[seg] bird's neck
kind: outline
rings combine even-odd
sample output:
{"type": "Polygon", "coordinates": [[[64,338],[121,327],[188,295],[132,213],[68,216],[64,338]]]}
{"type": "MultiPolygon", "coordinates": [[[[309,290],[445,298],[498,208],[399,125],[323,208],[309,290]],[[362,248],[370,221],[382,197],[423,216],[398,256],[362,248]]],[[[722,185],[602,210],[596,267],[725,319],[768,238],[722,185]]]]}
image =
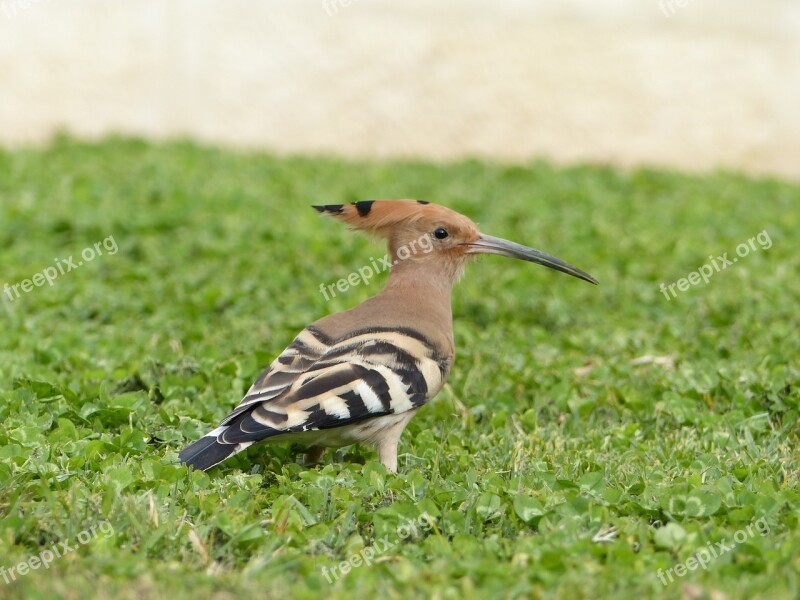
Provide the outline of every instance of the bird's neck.
{"type": "Polygon", "coordinates": [[[451,286],[450,280],[437,277],[435,273],[428,272],[423,268],[409,268],[395,265],[392,269],[388,282],[382,291],[350,310],[325,317],[314,324],[324,333],[335,338],[339,338],[354,330],[372,327],[395,327],[414,328],[430,340],[440,355],[451,361],[454,354],[454,345],[452,327],[451,286]]]}
{"type": "Polygon", "coordinates": [[[440,307],[447,307],[448,314],[450,314],[452,283],[451,278],[433,268],[410,268],[403,265],[396,265],[392,267],[390,277],[382,293],[404,296],[415,304],[428,304],[440,307]]]}
{"type": "Polygon", "coordinates": [[[408,264],[402,264],[393,266],[388,282],[378,297],[394,315],[394,318],[405,320],[407,326],[419,327],[426,331],[436,331],[441,337],[441,346],[450,348],[447,352],[452,352],[452,338],[451,279],[436,271],[436,267],[429,269],[408,264]]]}

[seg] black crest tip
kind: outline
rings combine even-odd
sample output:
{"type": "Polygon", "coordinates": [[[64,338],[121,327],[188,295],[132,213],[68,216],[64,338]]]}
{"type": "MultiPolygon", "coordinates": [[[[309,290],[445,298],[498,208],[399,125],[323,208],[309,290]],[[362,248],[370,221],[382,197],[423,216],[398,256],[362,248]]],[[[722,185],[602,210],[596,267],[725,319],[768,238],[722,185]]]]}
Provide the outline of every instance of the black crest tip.
{"type": "Polygon", "coordinates": [[[372,208],[374,202],[372,199],[367,201],[362,201],[354,202],[353,204],[356,208],[358,212],[359,216],[364,217],[368,216],[372,208]]]}
{"type": "Polygon", "coordinates": [[[335,214],[341,213],[343,210],[343,204],[338,204],[336,205],[312,205],[312,207],[320,213],[324,213],[327,212],[335,214]]]}

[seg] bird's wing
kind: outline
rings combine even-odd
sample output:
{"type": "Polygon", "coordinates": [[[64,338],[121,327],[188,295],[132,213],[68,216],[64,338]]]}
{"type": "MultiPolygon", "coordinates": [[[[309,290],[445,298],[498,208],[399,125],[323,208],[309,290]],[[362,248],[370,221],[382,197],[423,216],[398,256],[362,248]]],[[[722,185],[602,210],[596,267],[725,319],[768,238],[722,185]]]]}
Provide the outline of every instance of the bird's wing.
{"type": "Polygon", "coordinates": [[[219,442],[230,444],[252,442],[279,434],[341,427],[373,417],[394,413],[401,413],[421,406],[441,388],[448,372],[450,357],[443,356],[425,336],[411,328],[366,328],[339,339],[332,339],[310,326],[300,334],[253,386],[237,408],[222,421],[222,426],[217,431],[219,442]]]}
{"type": "Polygon", "coordinates": [[[283,352],[275,359],[250,388],[235,410],[226,416],[220,424],[225,425],[257,403],[266,401],[276,398],[285,392],[303,376],[320,358],[331,346],[332,340],[320,332],[313,326],[309,326],[301,332],[283,352]]]}

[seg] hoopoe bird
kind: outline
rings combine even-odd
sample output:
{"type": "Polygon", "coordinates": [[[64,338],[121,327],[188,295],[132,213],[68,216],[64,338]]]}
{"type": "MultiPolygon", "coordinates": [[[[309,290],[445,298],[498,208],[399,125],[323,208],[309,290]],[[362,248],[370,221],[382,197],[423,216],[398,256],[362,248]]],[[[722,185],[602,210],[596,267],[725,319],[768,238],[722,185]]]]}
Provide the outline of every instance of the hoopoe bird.
{"type": "Polygon", "coordinates": [[[557,258],[513,242],[483,234],[470,219],[446,207],[417,200],[383,200],[312,207],[355,228],[387,240],[391,272],[385,289],[352,309],[327,316],[306,327],[253,384],[237,408],[223,419],[220,426],[179,452],[180,461],[205,471],[259,441],[298,443],[311,449],[305,460],[317,462],[326,448],[362,443],[374,446],[384,467],[396,473],[398,440],[409,421],[445,384],[455,357],[451,307],[451,290],[470,258],[480,254],[493,254],[534,262],[597,285],[597,281],[585,272],[557,258]]]}

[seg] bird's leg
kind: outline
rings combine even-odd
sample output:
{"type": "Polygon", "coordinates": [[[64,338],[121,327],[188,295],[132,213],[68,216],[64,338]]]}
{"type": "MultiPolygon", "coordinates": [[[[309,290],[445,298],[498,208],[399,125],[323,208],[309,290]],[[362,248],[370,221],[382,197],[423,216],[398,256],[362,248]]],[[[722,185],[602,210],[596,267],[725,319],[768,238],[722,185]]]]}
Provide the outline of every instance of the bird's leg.
{"type": "Polygon", "coordinates": [[[315,446],[310,448],[308,452],[304,456],[304,462],[306,465],[311,464],[318,463],[327,448],[320,446],[315,446]]]}
{"type": "Polygon", "coordinates": [[[415,408],[401,414],[397,420],[387,427],[381,429],[380,434],[374,441],[375,447],[378,452],[380,461],[386,468],[390,472],[397,473],[397,450],[400,437],[407,424],[419,409],[415,408]]]}
{"type": "Polygon", "coordinates": [[[397,473],[397,451],[399,436],[384,440],[382,440],[377,446],[380,461],[390,473],[397,473]]]}

